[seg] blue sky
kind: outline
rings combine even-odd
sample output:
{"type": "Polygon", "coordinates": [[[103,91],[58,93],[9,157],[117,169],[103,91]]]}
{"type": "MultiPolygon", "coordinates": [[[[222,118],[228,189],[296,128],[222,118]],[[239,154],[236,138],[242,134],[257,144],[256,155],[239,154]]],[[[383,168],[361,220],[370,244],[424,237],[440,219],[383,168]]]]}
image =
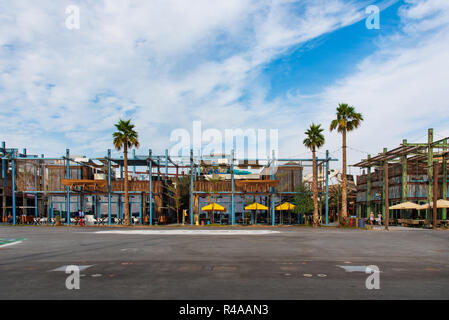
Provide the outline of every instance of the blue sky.
{"type": "Polygon", "coordinates": [[[398,31],[400,21],[397,11],[405,2],[397,1],[396,3],[384,9],[381,15],[381,29],[366,30],[365,18],[351,25],[338,29],[331,33],[325,34],[295,48],[290,53],[272,61],[264,67],[264,76],[270,87],[267,98],[273,98],[291,91],[299,91],[305,94],[317,94],[325,87],[331,85],[337,80],[346,76],[356,71],[358,63],[378,49],[376,43],[381,37],[390,35],[398,31]]]}
{"type": "Polygon", "coordinates": [[[158,154],[171,147],[170,136],[174,129],[192,130],[192,121],[201,120],[205,129],[279,129],[279,152],[285,156],[304,155],[308,153],[301,144],[304,132],[312,122],[321,123],[325,129],[326,144],[320,152],[328,149],[339,158],[340,136],[327,130],[338,102],[348,102],[365,115],[363,126],[349,137],[349,162],[356,162],[368,152],[375,154],[385,147],[396,147],[405,137],[411,141],[423,137],[428,127],[434,127],[437,135],[449,137],[449,123],[447,95],[449,91],[449,2],[445,0],[387,0],[381,1],[357,0],[215,0],[153,0],[149,1],[105,0],[41,1],[37,2],[0,0],[0,137],[9,147],[26,148],[32,154],[62,155],[67,147],[74,153],[102,157],[108,148],[112,148],[111,135],[118,118],[132,118],[139,132],[143,153],[150,147],[158,154]],[[380,6],[380,30],[367,30],[365,8],[373,4],[380,6]],[[69,4],[80,7],[80,29],[67,30],[65,9],[69,4]]]}

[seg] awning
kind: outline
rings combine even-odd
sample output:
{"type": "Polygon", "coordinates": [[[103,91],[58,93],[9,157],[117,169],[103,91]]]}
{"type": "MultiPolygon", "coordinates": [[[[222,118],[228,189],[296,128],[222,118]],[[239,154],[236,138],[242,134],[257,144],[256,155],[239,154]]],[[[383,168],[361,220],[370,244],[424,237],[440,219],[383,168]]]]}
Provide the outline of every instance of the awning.
{"type": "MultiPolygon", "coordinates": [[[[449,201],[447,200],[446,200],[441,199],[437,200],[437,208],[449,208],[449,201]]],[[[430,205],[430,207],[428,203],[421,205],[419,209],[423,210],[430,208],[428,207],[433,208],[433,202],[431,202],[430,205]]]]}
{"type": "Polygon", "coordinates": [[[288,202],[286,202],[274,208],[277,210],[282,210],[280,211],[287,210],[293,210],[295,207],[296,206],[288,202]]]}
{"type": "Polygon", "coordinates": [[[421,205],[411,202],[402,202],[404,203],[397,204],[389,207],[389,209],[394,210],[399,210],[416,209],[421,209],[421,205]]]}
{"type": "Polygon", "coordinates": [[[268,207],[265,206],[261,204],[257,203],[254,203],[245,207],[245,210],[268,210],[268,207]]]}
{"type": "Polygon", "coordinates": [[[207,205],[201,208],[202,211],[226,211],[226,209],[222,206],[216,203],[212,203],[212,204],[207,205]]]}

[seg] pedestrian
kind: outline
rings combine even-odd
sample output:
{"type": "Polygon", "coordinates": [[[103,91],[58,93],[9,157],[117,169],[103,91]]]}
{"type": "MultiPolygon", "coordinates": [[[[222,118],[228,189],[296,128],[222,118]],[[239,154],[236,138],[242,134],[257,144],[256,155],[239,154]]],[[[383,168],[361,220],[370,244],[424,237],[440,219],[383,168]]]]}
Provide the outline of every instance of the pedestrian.
{"type": "Polygon", "coordinates": [[[370,221],[370,225],[373,225],[374,223],[374,214],[375,213],[371,212],[369,217],[370,221]]]}
{"type": "Polygon", "coordinates": [[[83,226],[84,212],[81,210],[79,210],[80,225],[81,226],[83,226]]]}
{"type": "Polygon", "coordinates": [[[12,224],[13,222],[13,218],[10,212],[7,217],[7,220],[8,224],[12,224]]]}
{"type": "Polygon", "coordinates": [[[380,213],[378,213],[378,216],[377,221],[378,225],[382,225],[382,214],[380,213]]]}

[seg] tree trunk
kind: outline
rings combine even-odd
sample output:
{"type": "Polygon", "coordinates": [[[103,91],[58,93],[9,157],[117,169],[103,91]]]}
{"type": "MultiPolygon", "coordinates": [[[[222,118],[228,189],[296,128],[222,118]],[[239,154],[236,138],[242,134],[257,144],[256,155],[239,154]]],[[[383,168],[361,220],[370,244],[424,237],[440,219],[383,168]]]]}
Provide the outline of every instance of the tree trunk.
{"type": "Polygon", "coordinates": [[[312,151],[313,159],[313,202],[314,206],[313,221],[313,227],[317,227],[318,225],[318,198],[317,179],[317,174],[316,169],[317,165],[316,160],[315,149],[314,147],[312,151]]]}
{"type": "Polygon", "coordinates": [[[127,152],[128,154],[127,145],[127,141],[125,141],[124,146],[124,190],[125,194],[124,211],[124,224],[128,226],[130,225],[130,217],[129,206],[128,185],[128,165],[127,152]]]}
{"type": "Polygon", "coordinates": [[[341,220],[341,224],[344,226],[348,225],[347,224],[347,184],[346,163],[346,131],[345,129],[342,133],[342,155],[343,159],[342,174],[342,203],[341,220]]]}

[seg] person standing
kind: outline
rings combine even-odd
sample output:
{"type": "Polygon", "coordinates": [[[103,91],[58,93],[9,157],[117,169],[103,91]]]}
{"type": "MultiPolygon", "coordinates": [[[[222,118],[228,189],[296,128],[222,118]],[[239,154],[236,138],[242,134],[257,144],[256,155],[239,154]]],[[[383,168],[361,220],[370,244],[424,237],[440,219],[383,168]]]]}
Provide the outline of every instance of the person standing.
{"type": "Polygon", "coordinates": [[[13,215],[12,217],[11,213],[8,213],[7,219],[7,223],[10,224],[14,223],[13,222],[13,215]]]}
{"type": "Polygon", "coordinates": [[[375,213],[371,212],[369,217],[370,221],[370,225],[373,225],[374,223],[374,217],[375,219],[374,214],[375,213]]]}
{"type": "Polygon", "coordinates": [[[382,214],[380,213],[378,213],[378,216],[377,221],[378,225],[382,225],[382,214]]]}
{"type": "Polygon", "coordinates": [[[84,213],[81,209],[79,212],[80,226],[83,226],[84,213]]]}

